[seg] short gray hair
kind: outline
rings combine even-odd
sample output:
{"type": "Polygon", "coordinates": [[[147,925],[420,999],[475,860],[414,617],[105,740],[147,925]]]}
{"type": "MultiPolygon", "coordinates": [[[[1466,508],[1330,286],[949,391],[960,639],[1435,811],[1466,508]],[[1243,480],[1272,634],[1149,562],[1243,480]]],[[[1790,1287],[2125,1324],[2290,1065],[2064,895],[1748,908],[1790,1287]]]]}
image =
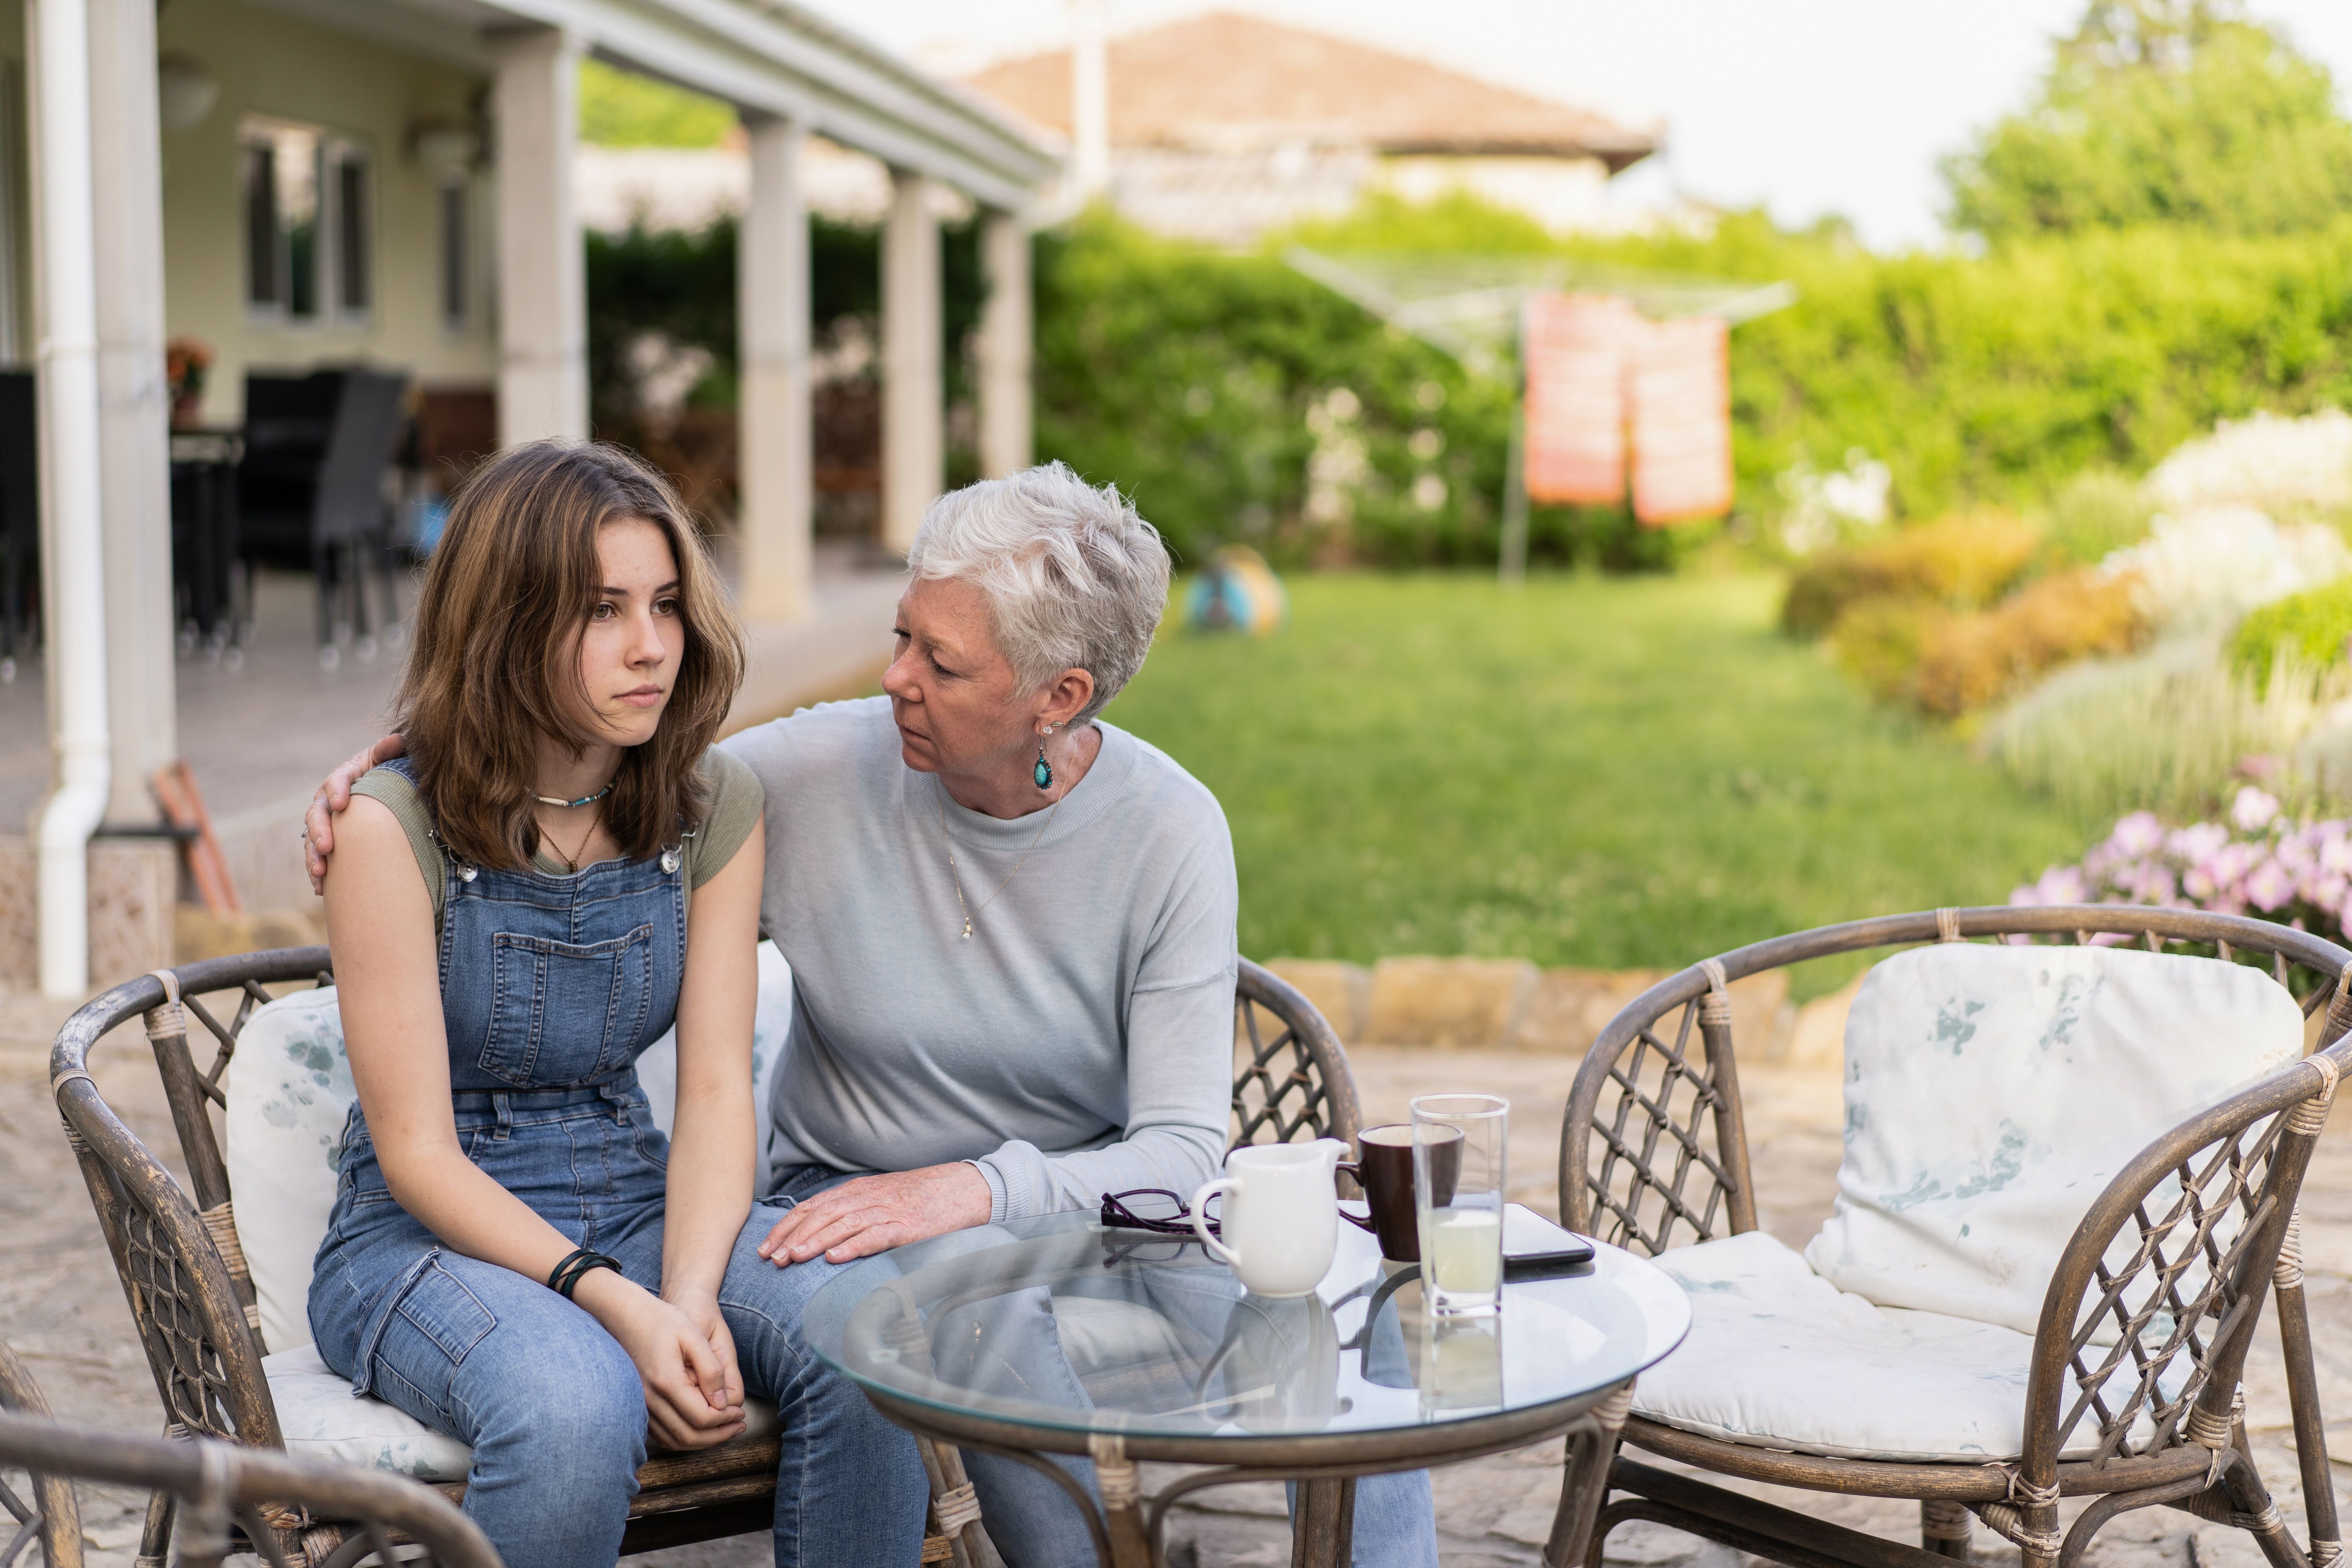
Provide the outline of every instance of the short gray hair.
{"type": "Polygon", "coordinates": [[[1071,722],[1089,721],[1132,678],[1143,664],[1166,605],[1171,572],[1169,554],[1158,532],[1111,484],[1095,489],[1058,460],[947,493],[929,505],[908,555],[914,578],[969,582],[987,597],[995,637],[1024,690],[1039,689],[1066,668],[1082,668],[1095,679],[1094,698],[1071,722]]]}

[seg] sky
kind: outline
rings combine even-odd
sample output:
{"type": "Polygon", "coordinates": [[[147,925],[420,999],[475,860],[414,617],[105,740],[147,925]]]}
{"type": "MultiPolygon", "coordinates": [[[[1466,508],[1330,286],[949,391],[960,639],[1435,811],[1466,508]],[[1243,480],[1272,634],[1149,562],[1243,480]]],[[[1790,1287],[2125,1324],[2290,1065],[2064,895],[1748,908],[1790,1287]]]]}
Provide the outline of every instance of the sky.
{"type": "MultiPolygon", "coordinates": [[[[2083,0],[1219,0],[1222,7],[1360,38],[1554,99],[1588,105],[1638,122],[1664,121],[1668,150],[1618,178],[1620,200],[1642,206],[1678,194],[1731,208],[1764,205],[1780,223],[1801,226],[1832,213],[1848,218],[1874,249],[1941,245],[1939,157],[1965,145],[1972,132],[2024,102],[2049,58],[2050,39],[2072,30],[2083,0]]],[[[1063,45],[1068,29],[1066,0],[803,0],[814,10],[937,69],[960,74],[995,59],[1063,45]]],[[[2352,0],[2252,0],[2250,9],[2327,65],[2352,106],[2352,0]]],[[[1104,0],[1114,33],[1210,8],[1202,0],[1104,0]]]]}

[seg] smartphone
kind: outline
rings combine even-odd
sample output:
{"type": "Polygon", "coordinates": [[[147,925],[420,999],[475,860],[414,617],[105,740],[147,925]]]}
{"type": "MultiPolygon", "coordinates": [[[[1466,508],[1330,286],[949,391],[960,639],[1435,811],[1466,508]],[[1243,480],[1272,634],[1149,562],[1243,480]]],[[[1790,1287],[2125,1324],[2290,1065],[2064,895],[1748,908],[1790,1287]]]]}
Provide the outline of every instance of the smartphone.
{"type": "Polygon", "coordinates": [[[1518,1203],[1505,1205],[1503,1234],[1504,1273],[1507,1279],[1528,1279],[1580,1272],[1594,1258],[1592,1245],[1518,1203]]]}

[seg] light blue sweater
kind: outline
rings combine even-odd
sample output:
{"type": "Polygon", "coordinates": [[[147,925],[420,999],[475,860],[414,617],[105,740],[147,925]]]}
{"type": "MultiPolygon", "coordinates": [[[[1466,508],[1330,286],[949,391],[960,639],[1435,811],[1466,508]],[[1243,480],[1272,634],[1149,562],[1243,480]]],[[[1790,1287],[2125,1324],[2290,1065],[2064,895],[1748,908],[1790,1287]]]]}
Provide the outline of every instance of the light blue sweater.
{"type": "Polygon", "coordinates": [[[990,1184],[994,1221],[1096,1205],[1103,1193],[1157,1186],[1188,1195],[1222,1163],[1230,1107],[1238,892],[1228,830],[1215,798],[1163,752],[1105,723],[1098,757],[1054,815],[1000,820],[958,806],[932,776],[906,767],[887,698],[823,705],[735,735],[723,745],[751,767],[765,789],[767,863],[761,923],[793,969],[793,1030],[773,1081],[771,1168],[816,1163],[839,1169],[893,1171],[969,1159],[990,1184]],[[966,940],[942,835],[943,816],[974,924],[966,940]]]}

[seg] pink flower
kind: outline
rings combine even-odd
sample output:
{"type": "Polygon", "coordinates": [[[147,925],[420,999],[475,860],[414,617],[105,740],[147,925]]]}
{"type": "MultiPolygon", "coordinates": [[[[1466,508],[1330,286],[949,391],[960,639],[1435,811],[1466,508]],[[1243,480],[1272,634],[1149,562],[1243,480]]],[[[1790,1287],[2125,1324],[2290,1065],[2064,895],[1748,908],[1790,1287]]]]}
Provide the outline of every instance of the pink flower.
{"type": "Polygon", "coordinates": [[[2089,892],[2083,872],[2076,867],[2053,867],[2044,873],[2034,887],[2035,901],[2044,905],[2077,904],[2088,901],[2089,892]]]}
{"type": "Polygon", "coordinates": [[[2335,874],[2352,874],[2352,836],[2347,836],[2344,823],[2333,821],[2320,825],[2319,863],[2327,872],[2335,874]]]}
{"type": "Polygon", "coordinates": [[[2281,805],[2276,798],[2257,787],[2248,784],[2239,791],[2231,808],[2231,819],[2242,831],[2250,833],[2259,832],[2268,826],[2278,814],[2281,805]]]}
{"type": "Polygon", "coordinates": [[[2352,891],[2352,883],[2341,875],[2331,875],[2316,879],[2303,895],[2307,901],[2329,908],[2339,907],[2352,891]]]}
{"type": "Polygon", "coordinates": [[[2246,896],[2254,906],[2266,912],[2274,910],[2292,900],[2296,891],[2294,876],[2275,858],[2263,860],[2246,879],[2246,896]]]}
{"type": "Polygon", "coordinates": [[[2170,835],[2167,846],[2168,852],[2177,858],[2193,863],[2204,860],[2229,842],[2231,836],[2227,828],[2217,823],[2200,823],[2177,830],[2170,835]]]}
{"type": "Polygon", "coordinates": [[[2152,812],[2143,810],[2125,816],[2115,825],[2109,842],[2118,853],[2126,858],[2138,858],[2154,853],[2162,846],[2165,836],[2161,823],[2152,812]]]}

